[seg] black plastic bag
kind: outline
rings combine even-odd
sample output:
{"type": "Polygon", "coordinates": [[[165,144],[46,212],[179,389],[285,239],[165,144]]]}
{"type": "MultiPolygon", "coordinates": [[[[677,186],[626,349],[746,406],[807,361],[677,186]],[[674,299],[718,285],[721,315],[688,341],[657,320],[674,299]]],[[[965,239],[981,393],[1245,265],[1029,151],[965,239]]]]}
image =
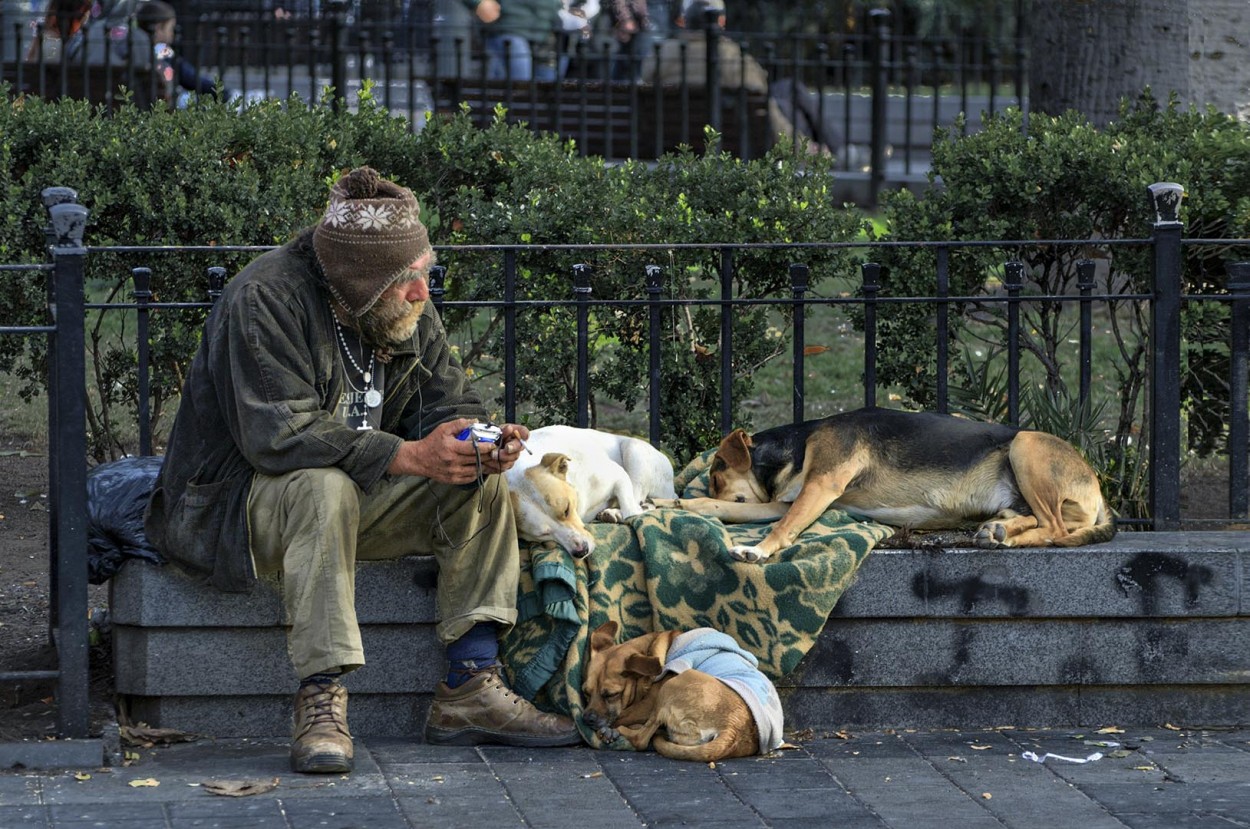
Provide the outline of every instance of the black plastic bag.
{"type": "Polygon", "coordinates": [[[137,558],[159,565],[166,563],[160,553],[148,543],[144,531],[144,513],[163,460],[160,456],[124,458],[97,466],[87,474],[87,513],[88,580],[92,584],[101,584],[115,574],[128,559],[137,558]]]}

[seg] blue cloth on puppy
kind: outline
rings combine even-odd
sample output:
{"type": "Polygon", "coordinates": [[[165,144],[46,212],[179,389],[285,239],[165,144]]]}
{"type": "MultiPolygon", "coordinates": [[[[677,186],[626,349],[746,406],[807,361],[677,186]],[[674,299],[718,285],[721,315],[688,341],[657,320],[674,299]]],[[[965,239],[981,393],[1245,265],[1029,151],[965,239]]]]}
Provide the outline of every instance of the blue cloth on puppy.
{"type": "Polygon", "coordinates": [[[667,673],[677,674],[686,670],[695,669],[715,677],[730,687],[745,701],[755,720],[759,733],[760,754],[766,754],[779,746],[783,738],[783,712],[779,696],[773,683],[759,670],[757,657],[739,646],[735,640],[727,634],[705,627],[682,633],[673,640],[661,676],[667,673]]]}

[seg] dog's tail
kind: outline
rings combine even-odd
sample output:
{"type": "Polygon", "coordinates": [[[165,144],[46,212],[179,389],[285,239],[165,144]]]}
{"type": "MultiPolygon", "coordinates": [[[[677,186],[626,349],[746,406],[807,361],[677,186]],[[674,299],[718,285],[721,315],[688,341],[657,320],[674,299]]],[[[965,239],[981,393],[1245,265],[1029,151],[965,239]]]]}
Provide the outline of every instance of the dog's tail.
{"type": "MultiPolygon", "coordinates": [[[[656,752],[671,759],[705,762],[711,762],[735,756],[744,756],[744,747],[739,745],[740,740],[727,730],[721,732],[710,741],[696,745],[689,745],[674,743],[661,734],[655,734],[652,745],[656,752]]],[[[746,754],[754,753],[756,746],[752,746],[746,754]]]]}
{"type": "Polygon", "coordinates": [[[1061,538],[1054,539],[1055,546],[1074,547],[1109,541],[1117,535],[1117,526],[1115,520],[1115,513],[1107,505],[1104,498],[1101,504],[1095,524],[1081,528],[1061,538]]]}

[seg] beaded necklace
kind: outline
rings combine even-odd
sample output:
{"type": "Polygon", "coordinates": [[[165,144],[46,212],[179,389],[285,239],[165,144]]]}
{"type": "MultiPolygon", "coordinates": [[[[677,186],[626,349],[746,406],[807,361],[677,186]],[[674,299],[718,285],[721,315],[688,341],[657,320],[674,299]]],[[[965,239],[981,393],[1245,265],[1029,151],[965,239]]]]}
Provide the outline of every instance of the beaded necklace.
{"type": "MultiPolygon", "coordinates": [[[[375,366],[376,353],[370,349],[368,371],[362,368],[350,350],[346,341],[342,325],[331,307],[332,316],[340,345],[344,354],[351,365],[362,377],[364,385],[364,401],[367,407],[375,408],[382,404],[382,394],[373,387],[373,373],[375,366]]],[[[357,388],[349,376],[348,381],[352,388],[357,388]]],[[[362,360],[363,358],[363,341],[362,343],[362,360]]]]}

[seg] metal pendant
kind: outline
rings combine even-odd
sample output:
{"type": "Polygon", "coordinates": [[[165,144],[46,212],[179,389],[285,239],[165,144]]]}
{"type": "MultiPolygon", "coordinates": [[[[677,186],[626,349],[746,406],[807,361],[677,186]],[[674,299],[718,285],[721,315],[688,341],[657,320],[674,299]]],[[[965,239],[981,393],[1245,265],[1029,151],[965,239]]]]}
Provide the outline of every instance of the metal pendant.
{"type": "Polygon", "coordinates": [[[365,392],[364,399],[365,404],[370,408],[375,408],[381,405],[383,400],[382,395],[377,389],[369,389],[365,392]]]}

